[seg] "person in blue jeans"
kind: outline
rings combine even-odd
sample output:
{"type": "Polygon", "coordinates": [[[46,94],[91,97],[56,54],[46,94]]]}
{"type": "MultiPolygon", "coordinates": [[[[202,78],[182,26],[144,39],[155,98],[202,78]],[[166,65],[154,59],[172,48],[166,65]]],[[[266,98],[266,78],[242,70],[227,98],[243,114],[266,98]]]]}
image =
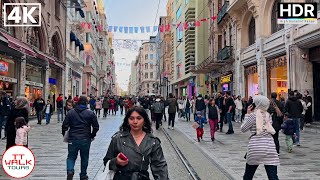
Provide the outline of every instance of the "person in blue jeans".
{"type": "Polygon", "coordinates": [[[50,122],[51,116],[53,112],[53,107],[50,102],[50,100],[47,100],[47,103],[45,107],[46,122],[46,124],[47,126],[50,122]]]}
{"type": "Polygon", "coordinates": [[[226,92],[226,96],[224,100],[224,102],[226,109],[226,118],[229,128],[226,134],[234,134],[234,132],[232,122],[233,113],[235,109],[234,106],[235,106],[233,98],[232,99],[231,94],[228,90],[228,92],[226,92]]]}
{"type": "Polygon", "coordinates": [[[91,143],[94,139],[99,129],[99,125],[98,123],[96,114],[92,111],[87,108],[88,101],[86,96],[80,96],[77,107],[73,109],[68,112],[64,121],[62,125],[62,135],[64,136],[67,130],[69,135],[68,140],[68,156],[66,161],[67,167],[67,180],[72,180],[74,175],[74,168],[78,153],[80,150],[81,164],[80,180],[88,180],[89,178],[87,175],[87,170],[89,159],[89,154],[91,143]]]}

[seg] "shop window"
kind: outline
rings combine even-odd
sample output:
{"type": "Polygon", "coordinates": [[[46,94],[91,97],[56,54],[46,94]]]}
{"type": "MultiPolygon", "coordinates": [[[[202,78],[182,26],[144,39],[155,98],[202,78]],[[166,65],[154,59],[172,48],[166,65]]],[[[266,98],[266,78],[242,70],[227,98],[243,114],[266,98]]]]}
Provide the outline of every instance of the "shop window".
{"type": "Polygon", "coordinates": [[[52,37],[51,41],[50,54],[50,55],[58,59],[59,60],[61,60],[59,54],[59,49],[60,49],[62,48],[58,46],[60,46],[60,41],[57,34],[56,34],[52,37]]]}
{"type": "Polygon", "coordinates": [[[287,65],[287,61],[286,56],[282,56],[268,61],[267,64],[268,85],[268,95],[269,97],[272,92],[276,92],[279,96],[280,97],[284,97],[286,100],[288,93],[288,88],[287,65]]]}
{"type": "Polygon", "coordinates": [[[282,2],[280,1],[282,0],[276,0],[273,5],[271,17],[271,32],[272,34],[284,28],[284,24],[278,24],[277,21],[278,7],[278,3],[282,2]]]}
{"type": "Polygon", "coordinates": [[[258,94],[258,76],[257,65],[252,65],[254,66],[249,66],[245,68],[246,86],[246,98],[250,97],[249,96],[253,97],[253,96],[258,94]]]}
{"type": "Polygon", "coordinates": [[[249,46],[255,43],[256,38],[255,23],[255,19],[256,18],[252,17],[249,24],[249,29],[248,33],[249,41],[249,46]]]}

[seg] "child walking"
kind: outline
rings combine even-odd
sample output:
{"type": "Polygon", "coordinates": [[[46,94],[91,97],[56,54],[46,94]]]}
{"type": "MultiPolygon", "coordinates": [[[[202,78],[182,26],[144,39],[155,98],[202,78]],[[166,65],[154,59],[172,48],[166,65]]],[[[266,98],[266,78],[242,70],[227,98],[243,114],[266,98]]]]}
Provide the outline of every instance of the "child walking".
{"type": "Polygon", "coordinates": [[[95,104],[96,115],[99,117],[100,117],[100,112],[102,108],[102,100],[101,102],[100,98],[98,98],[95,104]]]}
{"type": "Polygon", "coordinates": [[[27,147],[28,143],[27,134],[29,132],[30,128],[26,123],[24,118],[23,117],[19,117],[15,119],[16,134],[15,143],[17,145],[19,145],[27,147]]]}
{"type": "Polygon", "coordinates": [[[220,114],[219,107],[215,104],[215,100],[214,99],[210,99],[209,101],[208,108],[208,116],[210,128],[211,137],[212,143],[215,139],[215,130],[216,132],[218,122],[220,122],[220,114]]]}
{"type": "Polygon", "coordinates": [[[47,126],[50,122],[51,116],[53,112],[53,108],[50,102],[50,100],[47,100],[47,103],[45,107],[46,122],[46,124],[47,126]]]}
{"type": "Polygon", "coordinates": [[[195,120],[195,123],[196,121],[199,125],[200,126],[196,129],[197,133],[197,138],[199,143],[200,141],[200,137],[202,141],[203,138],[204,130],[203,128],[203,125],[204,123],[207,124],[207,122],[203,116],[202,117],[202,113],[201,111],[197,111],[197,116],[195,120]]]}
{"type": "Polygon", "coordinates": [[[294,120],[288,117],[290,115],[287,113],[285,113],[284,118],[284,122],[281,126],[281,128],[286,137],[285,139],[289,154],[290,153],[292,152],[293,142],[293,137],[295,134],[296,129],[296,125],[294,121],[292,121],[294,120]]]}

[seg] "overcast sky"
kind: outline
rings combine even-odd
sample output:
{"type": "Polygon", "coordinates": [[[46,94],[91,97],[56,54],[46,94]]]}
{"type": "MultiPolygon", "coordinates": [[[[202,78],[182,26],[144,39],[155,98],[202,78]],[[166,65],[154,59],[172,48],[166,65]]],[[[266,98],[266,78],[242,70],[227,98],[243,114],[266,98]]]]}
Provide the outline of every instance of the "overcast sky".
{"type": "MultiPolygon", "coordinates": [[[[139,26],[154,26],[155,23],[156,27],[159,23],[159,16],[166,16],[166,6],[167,0],[109,0],[104,0],[107,17],[107,21],[109,26],[126,26],[130,27],[139,26]],[[157,17],[156,18],[157,9],[159,1],[160,1],[159,10],[157,17]]],[[[117,80],[123,90],[127,90],[127,86],[130,73],[131,75],[131,66],[117,66],[117,62],[123,64],[126,62],[130,63],[135,60],[135,58],[138,52],[136,52],[126,49],[123,49],[115,51],[115,58],[116,68],[117,80]]],[[[156,36],[156,32],[152,33],[136,34],[126,34],[117,32],[119,33],[114,33],[114,39],[148,39],[152,35],[156,36]]]]}

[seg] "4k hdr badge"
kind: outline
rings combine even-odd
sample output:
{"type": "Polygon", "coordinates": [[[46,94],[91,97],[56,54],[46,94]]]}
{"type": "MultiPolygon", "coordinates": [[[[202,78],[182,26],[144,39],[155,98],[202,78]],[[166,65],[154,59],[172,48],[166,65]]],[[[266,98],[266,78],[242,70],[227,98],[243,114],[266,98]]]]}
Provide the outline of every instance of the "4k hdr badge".
{"type": "Polygon", "coordinates": [[[22,178],[26,177],[31,174],[34,168],[35,164],[35,158],[31,150],[23,146],[14,146],[6,150],[2,157],[2,165],[3,169],[7,175],[13,178],[22,178]]]}

